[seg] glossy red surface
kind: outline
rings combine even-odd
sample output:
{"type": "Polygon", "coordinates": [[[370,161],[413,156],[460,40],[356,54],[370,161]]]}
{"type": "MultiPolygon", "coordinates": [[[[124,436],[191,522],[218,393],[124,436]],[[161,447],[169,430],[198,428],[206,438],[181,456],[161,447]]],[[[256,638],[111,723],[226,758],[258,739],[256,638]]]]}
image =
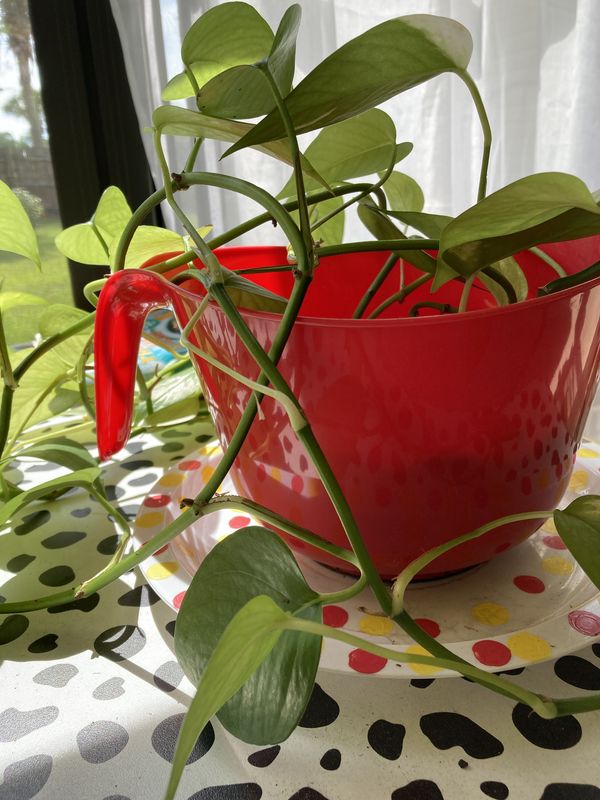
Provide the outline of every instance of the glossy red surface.
{"type": "MultiPolygon", "coordinates": [[[[383,317],[372,321],[348,319],[385,258],[385,252],[323,258],[279,366],[297,396],[345,492],[374,561],[383,576],[392,577],[419,554],[495,518],[522,511],[552,509],[564,494],[597,382],[599,358],[600,278],[561,293],[498,309],[482,289],[472,290],[468,313],[405,319],[403,307],[392,306],[383,317]]],[[[146,313],[156,306],[171,305],[182,327],[198,305],[198,296],[146,271],[130,270],[113,275],[101,293],[96,322],[96,385],[99,447],[103,459],[120,449],[128,437],[138,342],[146,313]]],[[[264,398],[264,419],[256,419],[231,472],[239,492],[339,544],[347,544],[333,509],[283,411],[271,398],[264,398]]],[[[195,333],[200,347],[246,376],[256,377],[258,370],[220,309],[210,303],[195,333]]],[[[441,557],[424,572],[425,576],[462,569],[489,559],[532,534],[539,522],[508,525],[441,557]]],[[[215,369],[199,362],[197,367],[223,446],[227,445],[246,402],[249,390],[215,369]]],[[[600,259],[600,236],[578,242],[549,245],[546,249],[572,273],[600,259]]],[[[231,248],[220,250],[220,261],[231,268],[285,263],[284,248],[231,248]]],[[[243,311],[247,323],[264,348],[270,345],[280,320],[276,314],[243,311]]],[[[540,286],[557,277],[543,262],[529,254],[519,257],[540,286]]],[[[290,274],[257,275],[257,281],[280,294],[290,292],[290,274]]],[[[341,566],[321,552],[288,540],[293,547],[334,566],[341,566]]],[[[462,287],[451,282],[443,291],[442,301],[456,304],[462,287]]],[[[394,290],[397,274],[386,281],[370,308],[394,290]]],[[[431,296],[425,287],[405,307],[431,296]]]]}

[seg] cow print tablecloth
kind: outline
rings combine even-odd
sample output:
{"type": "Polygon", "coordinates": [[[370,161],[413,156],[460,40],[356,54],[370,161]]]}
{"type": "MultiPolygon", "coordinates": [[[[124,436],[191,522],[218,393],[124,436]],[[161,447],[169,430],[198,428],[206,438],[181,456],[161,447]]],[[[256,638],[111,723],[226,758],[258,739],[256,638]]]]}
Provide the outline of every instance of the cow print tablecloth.
{"type": "MultiPolygon", "coordinates": [[[[177,797],[183,800],[364,800],[470,800],[476,798],[527,800],[600,800],[600,712],[545,722],[525,708],[461,679],[394,680],[322,673],[300,726],[285,744],[261,748],[238,742],[214,722],[205,729],[188,763],[177,797]]],[[[175,741],[192,690],[173,656],[174,616],[135,570],[98,594],[65,607],[0,618],[0,800],[162,800],[175,741]]],[[[79,490],[56,502],[50,511],[41,507],[29,510],[1,540],[0,569],[5,573],[2,594],[11,600],[58,591],[98,571],[116,547],[115,531],[104,511],[79,490]]],[[[168,467],[206,438],[205,430],[169,430],[162,439],[140,437],[129,444],[122,461],[107,466],[105,478],[111,495],[131,519],[149,488],[168,467]]],[[[513,680],[557,697],[600,690],[600,644],[522,672],[513,680]]],[[[32,484],[54,475],[45,465],[32,463],[23,470],[32,484]]]]}

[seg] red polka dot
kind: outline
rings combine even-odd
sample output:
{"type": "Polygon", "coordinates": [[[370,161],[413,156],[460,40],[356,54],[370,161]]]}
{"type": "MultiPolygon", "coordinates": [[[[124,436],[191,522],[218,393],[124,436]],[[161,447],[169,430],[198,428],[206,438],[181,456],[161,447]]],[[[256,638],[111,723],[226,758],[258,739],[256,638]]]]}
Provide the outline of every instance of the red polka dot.
{"type": "Polygon", "coordinates": [[[438,637],[440,633],[440,628],[438,624],[434,620],[427,618],[418,618],[414,620],[428,635],[434,638],[438,637]]]}
{"type": "Polygon", "coordinates": [[[600,635],[600,617],[591,612],[580,610],[576,610],[568,613],[568,619],[569,623],[575,630],[584,635],[592,636],[596,636],[600,635]]]}
{"type": "Polygon", "coordinates": [[[545,585],[543,581],[537,577],[528,575],[518,575],[513,580],[514,585],[523,592],[534,594],[540,593],[545,590],[545,585]]]}
{"type": "Polygon", "coordinates": [[[202,466],[202,462],[198,460],[188,460],[178,463],[178,469],[186,471],[192,471],[198,469],[202,466]]]}
{"type": "Polygon", "coordinates": [[[323,623],[334,628],[339,628],[344,626],[348,620],[349,616],[346,610],[339,606],[333,605],[323,606],[323,623]]]}
{"type": "Polygon", "coordinates": [[[302,493],[304,486],[304,481],[300,476],[294,475],[291,481],[291,486],[292,490],[298,493],[302,493]]]}
{"type": "Polygon", "coordinates": [[[180,608],[185,596],[186,593],[187,592],[183,591],[174,596],[173,600],[173,604],[176,610],[180,608]]]}
{"type": "Polygon", "coordinates": [[[152,508],[165,506],[170,502],[171,498],[169,495],[163,494],[159,494],[155,495],[148,495],[144,501],[144,505],[152,508]]]}
{"type": "Polygon", "coordinates": [[[169,545],[168,544],[163,546],[156,551],[155,551],[153,555],[155,556],[160,554],[164,552],[168,549],[169,545]]]}
{"type": "Polygon", "coordinates": [[[239,529],[248,526],[250,523],[250,519],[245,516],[234,516],[229,522],[229,526],[234,529],[239,529]]]}
{"type": "Polygon", "coordinates": [[[559,535],[548,535],[543,538],[543,542],[547,547],[558,550],[565,550],[566,546],[562,540],[559,535]]]}
{"type": "Polygon", "coordinates": [[[267,476],[266,473],[266,469],[264,465],[265,464],[259,464],[257,470],[257,476],[258,480],[263,481],[264,481],[267,476]]]}
{"type": "Polygon", "coordinates": [[[510,660],[512,655],[510,649],[505,645],[500,642],[489,640],[480,640],[472,645],[472,650],[477,660],[482,664],[488,666],[505,666],[510,660]]]}
{"type": "Polygon", "coordinates": [[[348,664],[352,670],[365,674],[373,674],[382,670],[387,663],[387,659],[370,653],[360,649],[355,649],[349,653],[348,660],[348,664]]]}

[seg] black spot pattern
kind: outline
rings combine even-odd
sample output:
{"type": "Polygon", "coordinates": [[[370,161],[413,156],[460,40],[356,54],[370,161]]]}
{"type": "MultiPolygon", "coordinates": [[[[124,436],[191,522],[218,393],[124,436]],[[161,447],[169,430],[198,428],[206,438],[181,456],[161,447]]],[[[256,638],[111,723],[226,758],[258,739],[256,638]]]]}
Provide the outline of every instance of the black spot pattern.
{"type": "Polygon", "coordinates": [[[132,589],[121,596],[118,600],[118,604],[122,606],[139,608],[151,606],[159,601],[159,597],[151,587],[147,584],[143,584],[132,589]]]}
{"type": "MultiPolygon", "coordinates": [[[[157,754],[170,763],[172,762],[175,751],[176,740],[184,718],[185,714],[176,714],[165,719],[157,725],[152,734],[151,741],[153,747],[157,754]]],[[[186,764],[190,764],[201,758],[210,750],[214,743],[215,735],[212,725],[208,723],[199,736],[186,764]]]]}
{"type": "Polygon", "coordinates": [[[137,626],[129,625],[124,626],[118,626],[108,629],[99,635],[94,642],[94,648],[98,654],[116,662],[122,661],[132,657],[142,650],[146,642],[146,637],[142,629],[137,626]]]}
{"type": "Polygon", "coordinates": [[[389,760],[394,760],[398,759],[402,752],[403,742],[406,730],[404,726],[400,724],[396,724],[383,719],[379,719],[370,726],[367,736],[369,744],[377,754],[389,760]]]}
{"type": "Polygon", "coordinates": [[[81,508],[79,509],[75,509],[70,512],[73,517],[79,518],[83,518],[87,516],[91,513],[91,508],[81,508]]]}
{"type": "Polygon", "coordinates": [[[67,603],[63,605],[47,609],[49,614],[58,614],[70,611],[80,611],[84,613],[89,613],[95,609],[99,602],[100,598],[98,593],[94,593],[87,597],[67,603]]]}
{"type": "Polygon", "coordinates": [[[324,692],[320,685],[315,683],[308,705],[299,723],[299,727],[310,728],[317,728],[332,724],[337,719],[340,710],[337,702],[330,696],[324,692]]]}
{"type": "Polygon", "coordinates": [[[210,441],[216,438],[212,435],[203,434],[195,437],[194,438],[195,441],[201,443],[205,443],[210,441]]]}
{"type": "Polygon", "coordinates": [[[135,487],[140,487],[149,485],[153,485],[157,480],[159,476],[155,473],[149,473],[149,474],[138,477],[129,481],[129,485],[135,487]]]}
{"type": "Polygon", "coordinates": [[[61,531],[42,540],[41,544],[48,549],[58,549],[70,546],[76,543],[86,537],[86,533],[82,531],[61,531]]]}
{"type": "Polygon", "coordinates": [[[281,749],[280,745],[276,745],[256,752],[248,756],[248,762],[253,766],[261,768],[267,767],[275,760],[281,749]]]}
{"type": "Polygon", "coordinates": [[[583,689],[590,690],[596,690],[600,689],[600,669],[587,660],[577,656],[565,656],[558,659],[554,666],[555,673],[559,678],[573,686],[583,689]]]}
{"type": "Polygon", "coordinates": [[[595,655],[600,658],[600,643],[596,643],[592,645],[592,650],[595,655]]]}
{"type": "Polygon", "coordinates": [[[114,699],[124,694],[123,686],[124,682],[123,678],[115,677],[105,681],[101,684],[93,691],[92,695],[95,699],[104,701],[114,699]]]}
{"type": "Polygon", "coordinates": [[[497,781],[488,781],[481,783],[480,788],[483,793],[494,800],[506,800],[509,795],[509,789],[505,784],[497,781]]]}
{"type": "Polygon", "coordinates": [[[183,678],[184,674],[182,669],[176,661],[168,661],[159,667],[153,677],[154,682],[157,687],[163,691],[168,692],[174,691],[183,678]]]}
{"type": "Polygon", "coordinates": [[[505,749],[499,740],[469,718],[463,715],[451,712],[435,712],[423,716],[420,721],[421,730],[430,740],[436,748],[443,750],[456,746],[462,747],[467,754],[474,758],[489,758],[500,755],[505,749]]]}
{"type": "Polygon", "coordinates": [[[140,460],[123,461],[120,465],[123,469],[132,472],[139,469],[152,468],[154,465],[152,461],[145,459],[138,459],[140,460]]]}
{"type": "Polygon", "coordinates": [[[50,775],[52,768],[52,757],[45,754],[31,756],[23,760],[12,763],[4,769],[4,781],[0,787],[0,800],[29,800],[37,795],[45,785],[50,775]]]}
{"type": "Polygon", "coordinates": [[[40,574],[38,579],[43,586],[55,587],[64,586],[73,582],[75,578],[75,574],[71,567],[67,565],[58,565],[47,570],[40,574]]]}
{"type": "Polygon", "coordinates": [[[56,720],[59,714],[59,710],[57,706],[47,706],[27,711],[21,711],[16,708],[8,708],[0,714],[0,742],[14,742],[36,730],[51,724],[56,720]]]}
{"type": "Polygon", "coordinates": [[[465,760],[464,759],[460,759],[459,758],[458,763],[459,768],[463,769],[467,769],[469,767],[469,763],[465,760]]]}
{"type": "Polygon", "coordinates": [[[110,501],[114,501],[124,496],[125,490],[121,487],[114,485],[106,485],[105,487],[107,499],[110,501]]]}
{"type": "Polygon", "coordinates": [[[96,549],[100,553],[104,555],[112,555],[116,552],[119,542],[119,535],[115,534],[105,538],[99,542],[96,549]]]}
{"type": "Polygon", "coordinates": [[[9,643],[15,640],[23,634],[27,629],[29,625],[29,621],[27,617],[19,614],[15,614],[7,617],[0,621],[0,645],[9,643]]]}
{"type": "Polygon", "coordinates": [[[120,725],[112,721],[102,720],[91,723],[77,733],[76,740],[81,757],[90,764],[101,764],[117,756],[127,745],[129,738],[127,731],[120,725]]]}
{"type": "Polygon", "coordinates": [[[561,783],[554,783],[546,786],[540,800],[600,800],[600,789],[595,786],[587,784],[561,783]]]}
{"type": "Polygon", "coordinates": [[[329,800],[323,795],[314,789],[310,787],[302,787],[289,798],[289,800],[329,800]]]}
{"type": "Polygon", "coordinates": [[[582,733],[580,724],[572,715],[548,720],[542,718],[527,706],[523,704],[517,704],[513,710],[512,719],[517,730],[531,743],[541,748],[552,750],[561,750],[573,747],[580,741],[582,733]]]}
{"type": "Polygon", "coordinates": [[[22,522],[14,528],[14,533],[17,535],[25,535],[45,524],[50,518],[50,512],[46,510],[41,510],[24,516],[22,522]]]}
{"type": "Polygon", "coordinates": [[[162,452],[175,452],[183,450],[185,446],[184,444],[177,442],[168,442],[161,447],[162,452]]]}
{"type": "Polygon", "coordinates": [[[428,687],[436,681],[433,679],[411,679],[410,684],[412,687],[423,689],[428,687]]]}
{"type": "Polygon", "coordinates": [[[415,780],[406,785],[395,790],[391,796],[391,800],[444,800],[443,795],[435,782],[422,779],[420,780],[415,780]]]}
{"type": "Polygon", "coordinates": [[[172,620],[165,624],[165,630],[173,637],[174,637],[175,631],[176,620],[172,620]]]}
{"type": "Polygon", "coordinates": [[[337,770],[340,766],[341,762],[341,754],[339,750],[335,748],[332,748],[324,753],[324,754],[320,760],[320,766],[324,769],[331,771],[337,770]]]}
{"type": "Polygon", "coordinates": [[[189,797],[188,800],[259,800],[262,796],[262,789],[257,783],[245,783],[243,784],[233,784],[209,787],[198,792],[189,797]]]}
{"type": "Polygon", "coordinates": [[[45,669],[38,673],[33,677],[33,681],[38,684],[50,686],[57,688],[63,688],[73,678],[78,674],[79,670],[74,665],[68,664],[55,664],[45,669]]]}
{"type": "Polygon", "coordinates": [[[37,639],[28,646],[28,651],[33,654],[41,654],[53,651],[58,647],[57,641],[59,636],[55,634],[47,634],[37,639]]]}
{"type": "Polygon", "coordinates": [[[18,573],[27,567],[30,563],[34,561],[36,557],[32,555],[26,554],[21,554],[9,560],[6,565],[6,569],[14,574],[18,573]]]}

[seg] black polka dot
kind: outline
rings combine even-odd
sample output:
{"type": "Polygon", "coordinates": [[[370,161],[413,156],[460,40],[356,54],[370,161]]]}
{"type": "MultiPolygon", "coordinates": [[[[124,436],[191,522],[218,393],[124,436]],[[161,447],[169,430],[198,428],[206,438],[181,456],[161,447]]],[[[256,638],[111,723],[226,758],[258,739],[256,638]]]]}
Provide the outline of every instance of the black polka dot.
{"type": "Polygon", "coordinates": [[[592,650],[595,655],[600,658],[600,643],[596,643],[592,645],[592,650]]]}
{"type": "Polygon", "coordinates": [[[92,595],[58,606],[47,609],[49,614],[58,614],[70,611],[80,611],[84,613],[89,613],[95,609],[99,602],[100,598],[98,593],[93,593],[92,595]]]}
{"type": "Polygon", "coordinates": [[[58,549],[70,546],[86,537],[86,533],[82,531],[61,531],[41,541],[41,544],[48,549],[58,549]]]}
{"type": "Polygon", "coordinates": [[[291,796],[288,800],[329,800],[326,797],[316,790],[310,787],[305,786],[300,789],[291,796]]]}
{"type": "Polygon", "coordinates": [[[46,510],[41,510],[24,516],[22,522],[14,528],[14,533],[17,535],[23,535],[29,533],[45,524],[50,518],[50,512],[46,510]]]}
{"type": "MultiPolygon", "coordinates": [[[[178,430],[175,429],[171,430],[165,430],[160,432],[160,436],[165,439],[172,438],[179,438],[182,436],[182,432],[178,430]]],[[[214,438],[213,436],[208,438],[214,438]]]]}
{"type": "Polygon", "coordinates": [[[59,636],[55,634],[47,634],[37,639],[28,646],[28,651],[34,654],[41,654],[53,651],[58,647],[57,641],[59,636]]]}
{"type": "Polygon", "coordinates": [[[79,518],[83,518],[88,516],[91,512],[91,508],[86,507],[84,508],[75,509],[70,512],[73,517],[79,518]]]}
{"type": "Polygon", "coordinates": [[[215,438],[214,435],[213,435],[202,434],[195,437],[194,438],[195,441],[201,443],[205,443],[211,441],[215,438]]]}
{"type": "Polygon", "coordinates": [[[53,665],[36,674],[33,679],[34,682],[43,685],[51,686],[55,688],[62,688],[78,674],[79,670],[73,665],[65,663],[53,665]]]}
{"type": "Polygon", "coordinates": [[[122,795],[111,795],[104,798],[102,799],[105,800],[129,800],[131,799],[127,797],[122,795]]]}
{"type": "Polygon", "coordinates": [[[39,575],[39,582],[46,586],[53,587],[63,586],[72,583],[75,578],[75,574],[71,567],[67,565],[61,565],[50,568],[39,575]]]}
{"type": "Polygon", "coordinates": [[[159,667],[153,677],[154,682],[157,687],[163,691],[168,692],[174,691],[184,677],[183,671],[176,661],[168,661],[159,667]]]}
{"type": "Polygon", "coordinates": [[[132,589],[119,597],[118,602],[119,605],[129,607],[146,607],[154,605],[160,598],[148,584],[143,584],[132,589]]]}
{"type": "Polygon", "coordinates": [[[410,684],[413,687],[422,689],[427,688],[431,685],[435,683],[435,679],[411,679],[410,684]]]}
{"type": "Polygon", "coordinates": [[[35,560],[35,556],[27,554],[21,554],[9,560],[6,565],[6,568],[8,571],[16,574],[24,569],[31,563],[35,560]]]}
{"type": "Polygon", "coordinates": [[[299,723],[299,727],[310,728],[314,728],[323,727],[331,724],[337,719],[340,710],[337,702],[331,697],[323,691],[319,684],[315,684],[308,705],[299,723]]]}
{"type": "Polygon", "coordinates": [[[176,620],[172,620],[165,624],[165,629],[173,638],[175,634],[175,632],[176,620]]]}
{"type": "Polygon", "coordinates": [[[177,452],[183,450],[185,446],[183,443],[177,442],[168,442],[161,447],[161,451],[166,452],[177,452]]]}
{"type": "Polygon", "coordinates": [[[155,473],[151,473],[144,476],[140,476],[136,478],[129,481],[129,485],[135,487],[140,487],[144,486],[153,485],[157,480],[159,476],[155,473]]]}
{"type": "Polygon", "coordinates": [[[110,760],[119,754],[127,745],[129,738],[127,731],[120,725],[112,721],[102,720],[91,723],[77,733],[76,739],[81,757],[89,763],[100,764],[110,760]]]}
{"type": "Polygon", "coordinates": [[[540,800],[600,800],[600,789],[596,786],[585,784],[563,783],[554,783],[546,786],[540,800]]]}
{"type": "Polygon", "coordinates": [[[99,542],[96,549],[100,553],[104,555],[112,555],[116,552],[120,539],[119,535],[115,534],[108,537],[104,539],[99,542]]]}
{"type": "Polygon", "coordinates": [[[281,749],[280,745],[276,745],[261,750],[251,754],[248,758],[248,762],[253,766],[261,768],[267,767],[275,760],[281,749]]]}
{"type": "Polygon", "coordinates": [[[4,781],[0,787],[3,798],[18,800],[29,800],[39,794],[49,778],[52,768],[52,757],[45,754],[37,754],[11,764],[4,771],[4,781]]]}
{"type": "MultiPolygon", "coordinates": [[[[154,729],[151,739],[152,745],[157,754],[170,763],[172,763],[178,734],[184,719],[185,714],[176,714],[165,719],[154,729]]],[[[200,735],[186,763],[190,764],[202,757],[209,751],[214,743],[215,738],[214,729],[209,722],[200,735]]]]}
{"type": "Polygon", "coordinates": [[[106,485],[105,487],[107,499],[110,501],[113,501],[117,500],[125,495],[125,490],[121,487],[114,485],[106,485]]]}
{"type": "Polygon", "coordinates": [[[367,737],[369,744],[377,754],[389,760],[394,760],[398,759],[402,752],[403,742],[405,734],[405,727],[400,724],[395,724],[383,719],[379,719],[370,726],[367,737]]]}
{"type": "Polygon", "coordinates": [[[554,670],[557,676],[568,684],[582,689],[591,690],[596,690],[600,689],[600,669],[596,666],[587,660],[577,656],[565,656],[555,661],[554,670]]]}
{"type": "Polygon", "coordinates": [[[133,455],[137,455],[144,450],[144,445],[139,442],[129,442],[125,448],[125,450],[133,455]]]}
{"type": "Polygon", "coordinates": [[[252,783],[247,783],[243,784],[237,784],[223,785],[208,787],[197,792],[190,796],[187,800],[259,800],[262,796],[262,789],[258,784],[252,783]]]}
{"type": "Polygon", "coordinates": [[[127,625],[125,626],[116,626],[106,630],[97,637],[94,643],[94,648],[98,654],[116,662],[122,661],[132,657],[142,650],[146,642],[146,637],[141,628],[133,625],[127,625]]]}
{"type": "Polygon", "coordinates": [[[482,782],[480,786],[481,791],[487,796],[496,800],[506,800],[509,795],[509,788],[503,783],[495,781],[482,782]]]}
{"type": "Polygon", "coordinates": [[[467,769],[469,767],[469,763],[465,760],[464,759],[460,759],[459,758],[458,763],[459,768],[463,769],[467,769]]]}
{"type": "Polygon", "coordinates": [[[153,462],[149,460],[140,459],[138,460],[127,460],[120,463],[121,468],[125,470],[133,472],[139,469],[150,468],[154,466],[153,462]]]}
{"type": "Polygon", "coordinates": [[[391,796],[391,800],[444,800],[443,795],[435,782],[422,779],[420,780],[415,780],[406,785],[395,790],[391,796]]]}
{"type": "Polygon", "coordinates": [[[0,619],[0,645],[9,643],[15,640],[23,634],[27,629],[29,625],[29,621],[27,617],[19,614],[16,614],[0,619]]]}
{"type": "Polygon", "coordinates": [[[517,704],[513,710],[512,719],[517,730],[531,743],[541,748],[552,750],[561,750],[573,747],[580,741],[582,733],[581,724],[572,716],[566,716],[548,720],[542,718],[527,706],[523,704],[517,704]]]}
{"type": "Polygon", "coordinates": [[[340,766],[341,762],[341,754],[339,750],[335,748],[332,748],[324,753],[324,754],[320,760],[320,766],[324,769],[331,771],[337,770],[340,766]]]}
{"type": "Polygon", "coordinates": [[[57,718],[60,710],[55,706],[47,706],[27,711],[22,711],[13,707],[5,709],[0,715],[0,742],[14,742],[21,738],[54,722],[57,718]]]}
{"type": "Polygon", "coordinates": [[[124,694],[125,690],[123,689],[124,679],[119,677],[115,677],[105,681],[101,684],[93,691],[92,695],[94,699],[104,701],[114,699],[124,694]]]}
{"type": "Polygon", "coordinates": [[[422,731],[437,749],[445,750],[457,746],[462,747],[467,754],[474,758],[489,758],[500,755],[504,749],[502,743],[495,737],[469,718],[461,714],[450,712],[435,712],[421,717],[420,726],[422,731]]]}

